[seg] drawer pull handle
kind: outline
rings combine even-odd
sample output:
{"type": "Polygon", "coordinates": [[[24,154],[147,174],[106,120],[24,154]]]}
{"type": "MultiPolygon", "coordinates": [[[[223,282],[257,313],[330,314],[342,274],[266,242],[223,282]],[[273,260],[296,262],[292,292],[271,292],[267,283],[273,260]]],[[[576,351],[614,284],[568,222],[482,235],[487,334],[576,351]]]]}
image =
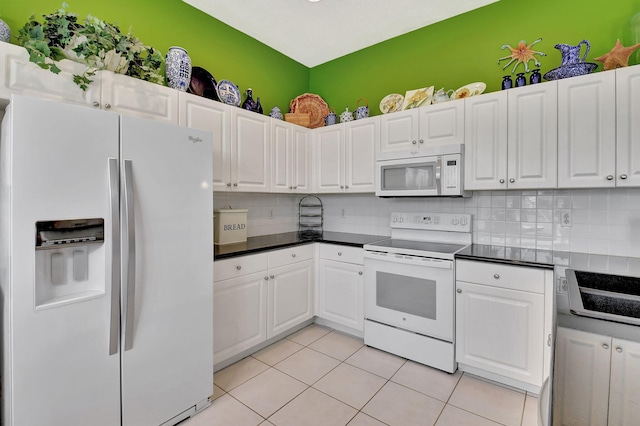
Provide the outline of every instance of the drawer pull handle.
{"type": "Polygon", "coordinates": [[[338,254],[337,252],[338,256],[342,256],[342,252],[338,252],[338,254]]]}
{"type": "Polygon", "coordinates": [[[361,271],[359,271],[359,275],[363,275],[363,272],[361,271]]]}
{"type": "Polygon", "coordinates": [[[549,334],[548,337],[547,342],[547,346],[551,347],[552,342],[551,339],[551,334],[549,334]]]}
{"type": "Polygon", "coordinates": [[[625,174],[621,174],[623,175],[620,175],[620,179],[624,180],[628,178],[629,177],[625,174]]]}
{"type": "Polygon", "coordinates": [[[462,294],[462,290],[459,288],[455,291],[460,294],[461,292],[462,294]]]}
{"type": "Polygon", "coordinates": [[[99,102],[95,101],[92,103],[92,106],[96,108],[100,106],[99,102]]]}
{"type": "Polygon", "coordinates": [[[501,183],[505,183],[505,180],[504,179],[500,179],[499,182],[499,183],[503,184],[501,183]]]}
{"type": "Polygon", "coordinates": [[[494,274],[494,279],[499,279],[500,277],[500,275],[498,274],[494,274]]]}
{"type": "Polygon", "coordinates": [[[515,179],[514,178],[510,178],[509,181],[511,183],[515,183],[515,179]]]}
{"type": "Polygon", "coordinates": [[[274,275],[270,275],[269,277],[270,279],[274,279],[275,278],[274,275]]]}
{"type": "Polygon", "coordinates": [[[602,347],[606,350],[610,349],[609,348],[609,345],[605,343],[605,344],[602,345],[602,347]]]}
{"type": "Polygon", "coordinates": [[[614,176],[613,175],[609,175],[605,178],[608,180],[613,180],[614,178],[614,176]]]}
{"type": "Polygon", "coordinates": [[[265,276],[264,279],[266,281],[268,281],[269,277],[267,276],[265,276]]]}
{"type": "Polygon", "coordinates": [[[617,347],[616,350],[616,352],[621,353],[623,352],[623,349],[621,347],[617,347]]]}
{"type": "Polygon", "coordinates": [[[236,267],[237,270],[241,270],[242,268],[242,266],[238,265],[236,267]]]}
{"type": "Polygon", "coordinates": [[[296,254],[294,253],[290,255],[294,258],[296,257],[296,254]]]}

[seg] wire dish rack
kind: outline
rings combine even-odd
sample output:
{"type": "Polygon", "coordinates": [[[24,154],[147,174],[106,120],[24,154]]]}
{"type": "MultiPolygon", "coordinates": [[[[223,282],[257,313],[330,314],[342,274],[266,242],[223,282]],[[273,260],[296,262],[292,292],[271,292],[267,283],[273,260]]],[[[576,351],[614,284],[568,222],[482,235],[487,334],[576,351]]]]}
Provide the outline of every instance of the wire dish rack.
{"type": "Polygon", "coordinates": [[[299,203],[299,233],[300,237],[310,239],[319,238],[322,236],[323,228],[323,205],[321,200],[317,196],[309,195],[302,198],[299,203]]]}

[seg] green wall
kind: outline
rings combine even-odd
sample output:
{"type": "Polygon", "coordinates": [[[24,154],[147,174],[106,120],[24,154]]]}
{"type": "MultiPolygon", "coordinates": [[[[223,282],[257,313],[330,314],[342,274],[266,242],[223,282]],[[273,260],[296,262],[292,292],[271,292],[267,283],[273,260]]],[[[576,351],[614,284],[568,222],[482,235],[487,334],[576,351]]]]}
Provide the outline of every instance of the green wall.
{"type": "MultiPolygon", "coordinates": [[[[86,0],[66,0],[68,11],[77,14],[81,19],[90,14],[108,22],[117,23],[122,31],[130,31],[144,43],[152,46],[165,54],[170,46],[177,45],[187,49],[194,66],[200,66],[212,73],[216,80],[227,79],[238,85],[243,93],[246,88],[251,87],[255,96],[260,96],[266,114],[276,104],[286,113],[291,98],[308,91],[309,83],[309,69],[250,37],[203,13],[179,0],[110,0],[106,1],[86,0]]],[[[0,15],[15,35],[33,13],[38,17],[54,12],[62,6],[63,0],[0,0],[0,15]]]]}
{"type": "Polygon", "coordinates": [[[575,45],[583,39],[591,41],[591,51],[586,61],[594,62],[594,58],[609,51],[619,37],[625,46],[631,44],[628,40],[628,21],[634,14],[640,12],[640,2],[636,0],[538,0],[534,1],[502,0],[501,1],[378,44],[311,69],[310,92],[320,94],[339,114],[347,105],[352,111],[359,97],[368,99],[372,116],[379,114],[379,101],[390,92],[404,94],[408,90],[434,85],[436,90],[443,86],[447,89],[455,89],[469,83],[479,81],[487,83],[487,91],[500,90],[502,76],[509,74],[514,65],[503,71],[496,60],[510,53],[500,49],[506,43],[515,47],[520,39],[530,43],[540,37],[544,40],[533,47],[549,55],[540,59],[542,74],[560,65],[561,54],[553,47],[557,42],[575,45]]]}
{"type": "MultiPolygon", "coordinates": [[[[629,18],[640,11],[640,0],[540,0],[534,1],[504,0],[395,38],[310,69],[292,60],[263,44],[178,0],[114,0],[98,2],[94,0],[68,0],[69,10],[83,17],[90,13],[108,22],[117,22],[123,31],[130,29],[141,40],[164,52],[172,45],[180,45],[188,50],[194,65],[205,67],[218,79],[230,79],[242,90],[252,86],[255,96],[260,96],[266,113],[276,104],[286,113],[290,99],[305,92],[318,93],[339,113],[348,105],[351,111],[359,98],[367,98],[373,115],[379,114],[379,102],[385,95],[433,85],[437,88],[455,89],[470,82],[481,81],[487,83],[487,91],[499,90],[502,76],[508,74],[513,67],[503,71],[496,60],[509,53],[500,47],[506,43],[515,46],[521,39],[530,43],[541,36],[543,40],[534,47],[549,55],[540,59],[542,73],[560,65],[560,53],[552,47],[557,43],[577,44],[581,39],[588,39],[592,45],[588,61],[609,51],[618,37],[629,46],[628,26],[629,18]]],[[[33,12],[38,15],[53,12],[61,6],[62,0],[0,0],[0,17],[16,32],[33,12]]]]}

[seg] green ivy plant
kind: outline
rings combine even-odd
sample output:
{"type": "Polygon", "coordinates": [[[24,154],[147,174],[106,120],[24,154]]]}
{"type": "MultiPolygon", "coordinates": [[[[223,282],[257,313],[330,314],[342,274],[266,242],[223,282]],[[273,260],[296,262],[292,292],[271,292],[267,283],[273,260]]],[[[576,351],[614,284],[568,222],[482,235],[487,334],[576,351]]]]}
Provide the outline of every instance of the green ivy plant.
{"type": "Polygon", "coordinates": [[[68,5],[63,3],[62,8],[51,14],[43,15],[43,19],[40,23],[33,14],[24,26],[19,30],[17,40],[29,52],[30,60],[42,68],[57,74],[61,71],[56,63],[64,58],[85,64],[88,69],[81,75],[73,75],[74,82],[84,91],[92,81],[91,77],[99,70],[108,70],[159,84],[164,84],[164,77],[159,73],[163,60],[163,55],[152,47],[145,45],[129,33],[123,35],[117,25],[108,23],[89,15],[81,22],[78,21],[77,15],[67,12],[68,5]]]}

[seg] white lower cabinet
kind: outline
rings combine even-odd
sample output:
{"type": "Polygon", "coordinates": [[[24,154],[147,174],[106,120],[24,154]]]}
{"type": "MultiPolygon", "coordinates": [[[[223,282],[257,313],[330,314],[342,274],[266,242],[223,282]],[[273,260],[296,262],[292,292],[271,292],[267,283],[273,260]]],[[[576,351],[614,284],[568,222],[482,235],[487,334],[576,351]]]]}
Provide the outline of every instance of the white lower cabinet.
{"type": "Polygon", "coordinates": [[[313,259],[274,268],[269,270],[268,299],[267,338],[271,338],[302,322],[313,317],[313,293],[314,283],[313,276],[314,270],[313,259]]]}
{"type": "Polygon", "coordinates": [[[267,318],[267,285],[268,281],[267,270],[267,253],[258,254],[214,262],[214,337],[214,365],[246,350],[266,340],[267,332],[266,322],[267,318]]]}
{"type": "Polygon", "coordinates": [[[558,327],[557,332],[553,389],[554,401],[554,425],[594,426],[601,425],[637,425],[640,418],[640,343],[610,337],[562,327],[558,327]]]}
{"type": "Polygon", "coordinates": [[[317,292],[318,290],[318,302],[317,317],[363,332],[364,328],[363,295],[364,289],[363,262],[363,250],[359,248],[354,248],[321,243],[318,266],[319,270],[317,292]]]}
{"type": "Polygon", "coordinates": [[[549,375],[551,355],[550,349],[553,308],[553,271],[539,268],[504,265],[493,263],[458,260],[456,264],[456,360],[462,370],[529,391],[539,392],[545,378],[549,375]]]}
{"type": "Polygon", "coordinates": [[[214,262],[214,365],[217,365],[272,338],[313,317],[314,251],[312,244],[229,259],[214,262]]]}

